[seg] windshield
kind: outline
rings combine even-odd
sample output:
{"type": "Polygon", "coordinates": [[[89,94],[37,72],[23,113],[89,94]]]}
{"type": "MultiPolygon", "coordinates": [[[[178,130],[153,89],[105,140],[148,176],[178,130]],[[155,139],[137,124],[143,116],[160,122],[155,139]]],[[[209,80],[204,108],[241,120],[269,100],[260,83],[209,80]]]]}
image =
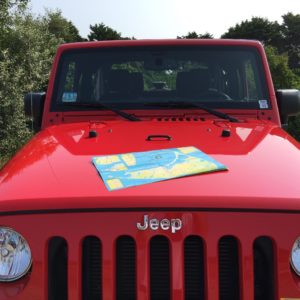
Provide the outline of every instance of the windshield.
{"type": "Polygon", "coordinates": [[[155,103],[182,102],[195,102],[213,108],[234,108],[265,109],[270,107],[268,95],[259,54],[254,48],[246,47],[219,46],[167,47],[123,47],[71,50],[64,53],[61,58],[56,79],[52,105],[52,111],[87,109],[92,110],[100,107],[83,107],[82,103],[100,103],[124,109],[155,109],[155,103]]]}

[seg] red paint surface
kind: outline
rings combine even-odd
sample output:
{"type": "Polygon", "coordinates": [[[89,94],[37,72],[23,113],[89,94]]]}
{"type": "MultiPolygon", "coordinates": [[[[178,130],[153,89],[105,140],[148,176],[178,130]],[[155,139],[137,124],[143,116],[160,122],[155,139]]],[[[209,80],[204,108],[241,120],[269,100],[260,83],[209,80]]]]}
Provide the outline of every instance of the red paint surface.
{"type": "Polygon", "coordinates": [[[231,208],[300,209],[300,186],[298,182],[300,161],[299,145],[283,131],[270,122],[252,121],[237,123],[206,121],[186,121],[170,122],[148,121],[138,123],[120,120],[96,124],[82,123],[61,125],[48,128],[40,133],[17,154],[0,173],[1,187],[0,191],[1,211],[78,208],[128,207],[198,207],[231,208]],[[109,192],[91,162],[93,156],[162,149],[185,146],[194,146],[216,159],[228,167],[228,171],[192,176],[109,192]],[[172,141],[161,141],[147,142],[146,137],[151,134],[166,134],[172,137],[172,141]],[[91,126],[98,132],[98,138],[87,138],[91,126]],[[226,138],[220,136],[224,127],[230,128],[231,136],[226,138]]]}
{"type": "Polygon", "coordinates": [[[14,228],[26,238],[32,249],[33,261],[32,272],[24,280],[13,283],[0,285],[0,300],[13,299],[43,299],[47,291],[47,261],[45,257],[47,250],[47,241],[54,236],[61,236],[68,242],[69,285],[69,299],[80,299],[81,281],[80,277],[81,261],[81,246],[83,238],[89,235],[100,237],[102,243],[103,271],[103,299],[114,299],[115,267],[115,241],[121,235],[129,235],[136,241],[137,265],[137,290],[139,299],[149,299],[149,267],[148,262],[149,240],[155,235],[164,235],[169,239],[171,252],[170,263],[173,270],[171,279],[173,290],[173,300],[182,300],[184,286],[183,277],[183,247],[184,239],[190,235],[198,235],[203,239],[204,243],[207,280],[205,287],[208,299],[218,299],[218,240],[225,235],[231,235],[237,238],[240,245],[241,269],[240,273],[242,282],[241,291],[244,299],[250,299],[253,294],[253,263],[252,250],[254,240],[260,236],[267,236],[273,239],[278,268],[275,274],[275,281],[279,283],[276,289],[277,299],[284,297],[299,297],[300,291],[299,280],[295,281],[290,270],[289,259],[289,253],[294,241],[299,235],[300,220],[298,214],[269,213],[213,212],[168,212],[142,211],[140,212],[123,212],[46,214],[42,215],[12,216],[1,217],[1,223],[14,228]],[[143,221],[143,214],[148,214],[150,218],[181,218],[183,222],[182,230],[173,234],[169,231],[164,231],[160,228],[156,231],[138,231],[135,223],[143,221]],[[7,290],[16,291],[17,297],[10,297],[6,295],[7,290]],[[21,289],[20,287],[24,281],[28,281],[21,289]]]}

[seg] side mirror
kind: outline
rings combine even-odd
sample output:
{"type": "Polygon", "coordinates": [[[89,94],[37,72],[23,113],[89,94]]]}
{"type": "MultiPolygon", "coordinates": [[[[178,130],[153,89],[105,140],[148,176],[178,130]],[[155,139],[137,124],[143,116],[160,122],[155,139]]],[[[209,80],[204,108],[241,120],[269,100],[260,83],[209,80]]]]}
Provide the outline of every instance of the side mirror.
{"type": "Polygon", "coordinates": [[[45,100],[46,93],[42,92],[37,92],[39,93],[29,93],[25,95],[24,100],[24,104],[25,116],[30,117],[32,120],[33,124],[33,128],[35,131],[39,131],[41,127],[43,112],[45,100]]]}
{"type": "Polygon", "coordinates": [[[295,89],[287,89],[285,90],[277,90],[276,93],[277,100],[279,108],[281,122],[283,126],[287,124],[288,117],[291,116],[295,116],[299,114],[300,114],[300,91],[295,89]]]}

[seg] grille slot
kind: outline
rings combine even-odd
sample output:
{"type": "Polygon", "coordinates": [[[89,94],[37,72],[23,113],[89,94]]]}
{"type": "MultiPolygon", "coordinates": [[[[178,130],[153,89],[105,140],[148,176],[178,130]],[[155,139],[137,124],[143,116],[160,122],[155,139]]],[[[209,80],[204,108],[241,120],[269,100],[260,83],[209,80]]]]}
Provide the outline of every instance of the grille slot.
{"type": "Polygon", "coordinates": [[[151,300],[166,300],[170,299],[170,270],[169,243],[168,239],[162,236],[156,236],[151,239],[150,244],[150,296],[151,300]]]}
{"type": "Polygon", "coordinates": [[[219,288],[220,300],[240,300],[239,263],[239,259],[238,242],[236,238],[232,236],[225,236],[220,239],[219,244],[219,288]]]}
{"type": "Polygon", "coordinates": [[[116,290],[117,300],[136,300],[136,248],[134,239],[128,236],[122,236],[118,238],[116,245],[116,290]]]}
{"type": "Polygon", "coordinates": [[[184,273],[185,287],[185,300],[195,300],[204,299],[204,251],[203,242],[201,238],[196,236],[190,236],[185,239],[184,246],[184,267],[185,275],[184,273]]]}
{"type": "Polygon", "coordinates": [[[102,300],[102,252],[101,241],[96,237],[92,236],[88,236],[83,240],[82,247],[82,300],[102,300]]]}
{"type": "Polygon", "coordinates": [[[267,237],[258,237],[255,241],[253,246],[254,258],[254,286],[255,284],[254,290],[255,300],[271,300],[275,299],[274,286],[274,254],[273,243],[271,239],[267,237]]]}
{"type": "Polygon", "coordinates": [[[68,267],[67,263],[68,259],[68,248],[67,243],[65,239],[61,237],[54,237],[49,241],[48,248],[48,300],[68,300],[68,278],[67,273],[68,267]]]}

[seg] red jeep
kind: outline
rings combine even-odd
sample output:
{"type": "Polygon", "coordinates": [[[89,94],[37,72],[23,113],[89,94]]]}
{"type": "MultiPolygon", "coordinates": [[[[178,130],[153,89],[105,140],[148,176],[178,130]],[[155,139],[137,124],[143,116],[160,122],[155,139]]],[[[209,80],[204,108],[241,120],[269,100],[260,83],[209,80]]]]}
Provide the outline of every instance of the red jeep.
{"type": "Polygon", "coordinates": [[[38,133],[0,172],[0,289],[0,299],[44,300],[201,300],[249,300],[300,299],[300,145],[282,129],[289,116],[300,113],[300,93],[296,90],[280,90],[275,93],[263,46],[255,41],[209,40],[141,40],[78,43],[62,45],[58,51],[54,62],[47,93],[29,93],[25,99],[25,109],[38,133]],[[118,154],[183,147],[194,146],[227,166],[229,171],[190,176],[111,191],[107,190],[92,162],[93,156],[118,154]]]}

